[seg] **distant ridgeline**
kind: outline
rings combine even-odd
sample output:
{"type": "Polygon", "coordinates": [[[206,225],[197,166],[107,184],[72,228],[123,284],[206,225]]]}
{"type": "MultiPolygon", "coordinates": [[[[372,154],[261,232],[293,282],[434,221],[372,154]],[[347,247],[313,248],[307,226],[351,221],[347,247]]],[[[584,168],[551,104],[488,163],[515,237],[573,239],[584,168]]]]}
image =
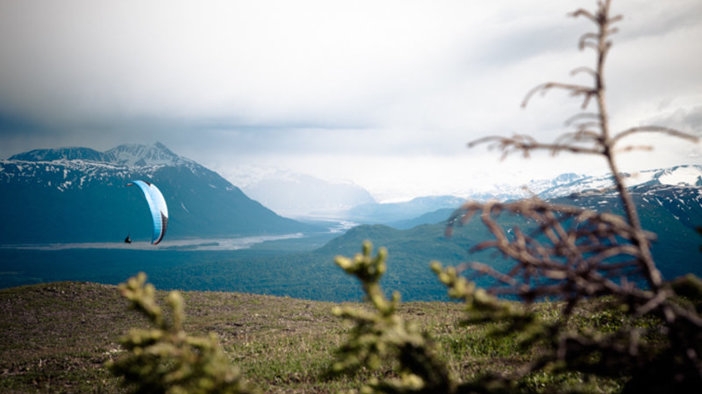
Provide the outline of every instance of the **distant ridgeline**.
{"type": "Polygon", "coordinates": [[[129,234],[134,241],[151,239],[150,215],[140,190],[124,187],[129,180],[142,179],[156,184],[163,193],[171,213],[167,238],[284,234],[309,230],[309,226],[280,216],[248,197],[238,188],[214,172],[191,160],[176,155],[159,142],[152,146],[136,145],[122,145],[102,153],[85,147],[35,150],[15,155],[0,162],[0,244],[80,242],[120,242],[129,234]]]}

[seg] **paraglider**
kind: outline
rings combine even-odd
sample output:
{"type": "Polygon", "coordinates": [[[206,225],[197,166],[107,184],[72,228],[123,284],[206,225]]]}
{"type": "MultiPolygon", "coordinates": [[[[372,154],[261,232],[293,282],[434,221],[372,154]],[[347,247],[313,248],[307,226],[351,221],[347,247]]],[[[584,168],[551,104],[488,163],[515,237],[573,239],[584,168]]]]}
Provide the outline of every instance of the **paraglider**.
{"type": "MultiPolygon", "coordinates": [[[[126,184],[129,186],[138,186],[143,192],[147,201],[153,220],[153,227],[152,244],[156,245],[161,242],[166,232],[168,220],[168,209],[164,197],[158,188],[154,185],[148,182],[140,180],[135,180],[126,184]]],[[[128,237],[125,241],[131,243],[131,239],[128,237]]]]}

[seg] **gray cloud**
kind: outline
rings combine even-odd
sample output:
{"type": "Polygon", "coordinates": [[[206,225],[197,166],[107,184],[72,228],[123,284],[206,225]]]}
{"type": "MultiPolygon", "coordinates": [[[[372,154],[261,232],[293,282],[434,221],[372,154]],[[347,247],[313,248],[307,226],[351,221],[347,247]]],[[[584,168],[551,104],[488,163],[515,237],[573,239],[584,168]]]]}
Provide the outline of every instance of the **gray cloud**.
{"type": "MultiPolygon", "coordinates": [[[[81,144],[104,150],[120,143],[161,141],[178,153],[234,173],[239,164],[261,160],[313,171],[325,166],[320,161],[330,156],[344,157],[349,169],[371,156],[376,160],[424,157],[461,156],[466,142],[481,135],[539,131],[545,141],[553,138],[578,104],[562,104],[564,95],[556,92],[535,100],[525,112],[518,107],[523,96],[532,86],[551,79],[568,81],[568,71],[594,59],[576,49],[577,37],[590,28],[584,20],[565,17],[578,4],[591,9],[595,1],[565,2],[560,0],[468,2],[370,2],[285,1],[257,2],[231,1],[170,3],[133,1],[99,3],[87,0],[56,2],[0,0],[0,158],[38,147],[81,144]]],[[[702,7],[697,0],[656,1],[615,0],[615,11],[625,14],[611,59],[611,102],[621,124],[670,115],[675,109],[661,107],[661,101],[692,109],[702,90],[702,48],[702,7]]],[[[699,127],[699,110],[687,110],[679,122],[699,127]]]]}
{"type": "Polygon", "coordinates": [[[697,106],[685,107],[676,107],[670,112],[662,114],[651,119],[649,123],[674,128],[684,132],[702,137],[702,105],[695,105],[697,106]]]}

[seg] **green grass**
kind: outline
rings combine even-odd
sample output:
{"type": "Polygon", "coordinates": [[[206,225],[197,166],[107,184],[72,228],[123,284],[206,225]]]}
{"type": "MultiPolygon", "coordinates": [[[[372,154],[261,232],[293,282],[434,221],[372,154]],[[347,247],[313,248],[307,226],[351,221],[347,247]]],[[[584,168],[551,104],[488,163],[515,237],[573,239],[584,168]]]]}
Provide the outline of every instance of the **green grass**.
{"type": "MultiPolygon", "coordinates": [[[[115,393],[124,392],[119,380],[105,370],[104,363],[121,352],[116,340],[132,327],[146,327],[147,323],[141,316],[128,310],[127,301],[121,298],[116,287],[89,283],[61,282],[0,290],[0,392],[39,393],[102,392],[115,393]]],[[[282,297],[220,292],[184,292],[187,318],[186,331],[194,335],[215,332],[232,363],[240,368],[245,378],[270,393],[326,393],[359,388],[370,376],[367,371],[354,376],[324,377],[335,356],[335,352],[347,338],[349,324],[332,315],[331,310],[335,304],[282,297]]],[[[488,335],[490,326],[467,326],[461,324],[464,315],[462,303],[410,302],[402,305],[401,316],[417,323],[429,332],[454,376],[464,377],[482,373],[488,367],[509,370],[533,355],[518,349],[516,336],[498,340],[488,335]]],[[[543,374],[531,377],[524,383],[526,392],[536,392],[543,383],[553,384],[556,377],[543,374]]],[[[600,392],[616,392],[616,383],[598,381],[594,390],[600,392]]],[[[579,375],[556,378],[579,380],[579,375]]]]}

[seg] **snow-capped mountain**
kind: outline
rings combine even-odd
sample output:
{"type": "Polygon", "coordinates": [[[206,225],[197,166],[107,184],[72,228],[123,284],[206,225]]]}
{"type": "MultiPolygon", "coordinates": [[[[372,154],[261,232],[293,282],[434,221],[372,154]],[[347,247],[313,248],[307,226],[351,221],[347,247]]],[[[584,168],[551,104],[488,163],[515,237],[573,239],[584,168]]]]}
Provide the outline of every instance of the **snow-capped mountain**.
{"type": "MultiPolygon", "coordinates": [[[[533,180],[525,185],[497,185],[493,190],[472,193],[464,198],[452,196],[442,196],[420,197],[409,201],[397,203],[368,203],[356,206],[342,213],[344,219],[365,224],[381,223],[404,228],[414,225],[435,223],[448,217],[450,211],[458,207],[464,200],[483,201],[495,200],[502,201],[512,201],[536,196],[545,200],[553,200],[567,198],[569,203],[576,200],[590,208],[596,208],[611,201],[616,201],[616,192],[612,178],[608,176],[591,176],[572,173],[564,173],[554,178],[533,180]]],[[[645,195],[648,201],[682,200],[693,206],[696,196],[702,191],[702,166],[688,165],[666,169],[650,170],[634,174],[623,174],[630,189],[638,195],[645,195]]],[[[697,224],[702,225],[702,219],[697,224]]]]}
{"type": "MultiPolygon", "coordinates": [[[[702,187],[702,165],[684,165],[666,169],[647,170],[634,173],[626,173],[622,174],[626,184],[630,188],[661,187],[669,186],[690,187],[702,187]]],[[[547,199],[571,195],[593,194],[600,195],[614,192],[614,183],[611,176],[572,176],[568,182],[564,182],[545,189],[538,193],[539,197],[547,199]]]]}
{"type": "MultiPolygon", "coordinates": [[[[697,230],[702,227],[702,185],[700,181],[702,170],[699,166],[681,166],[662,170],[646,171],[637,176],[628,176],[629,190],[636,205],[643,229],[655,233],[657,239],[651,247],[659,267],[666,277],[671,278],[691,272],[699,273],[700,269],[702,238],[697,230]]],[[[623,215],[623,210],[618,194],[613,190],[611,181],[593,178],[563,188],[559,197],[549,199],[550,201],[583,207],[604,212],[611,212],[623,215]]]]}
{"type": "Polygon", "coordinates": [[[89,242],[121,240],[129,232],[134,240],[140,237],[148,239],[150,228],[146,202],[137,189],[125,187],[130,180],[141,179],[158,185],[166,199],[170,213],[168,234],[170,238],[291,233],[306,230],[309,226],[281,217],[245,195],[241,190],[214,172],[189,159],[177,155],[161,144],[149,145],[122,145],[104,152],[81,147],[35,150],[15,155],[6,160],[0,160],[0,243],[89,242]]]}
{"type": "MultiPolygon", "coordinates": [[[[621,205],[611,177],[603,176],[590,176],[567,173],[552,179],[535,180],[521,187],[510,185],[500,186],[489,192],[475,193],[463,198],[449,196],[428,198],[419,198],[408,202],[389,204],[385,203],[367,204],[359,206],[347,211],[347,219],[359,223],[382,223],[398,228],[409,228],[422,224],[431,224],[446,220],[455,209],[465,200],[482,201],[494,200],[503,201],[512,201],[537,196],[544,200],[587,208],[621,213],[621,205]]],[[[691,230],[702,225],[702,166],[694,165],[688,165],[664,169],[645,171],[635,174],[624,174],[627,184],[635,199],[637,205],[642,212],[652,218],[658,214],[658,219],[673,220],[691,230]]],[[[650,222],[651,226],[657,228],[667,228],[659,223],[650,222]]]]}
{"type": "Polygon", "coordinates": [[[157,142],[153,145],[126,144],[118,146],[104,152],[100,152],[89,148],[79,147],[68,147],[52,149],[39,149],[11,156],[7,161],[62,164],[69,162],[73,163],[75,168],[83,163],[89,163],[89,165],[99,165],[117,168],[121,167],[128,168],[159,168],[165,166],[173,166],[184,165],[193,168],[201,166],[193,161],[175,154],[162,144],[157,142]]]}
{"type": "MultiPolygon", "coordinates": [[[[496,184],[491,190],[470,193],[466,199],[481,201],[495,200],[504,201],[514,200],[536,196],[545,200],[573,195],[588,194],[601,195],[615,191],[613,181],[610,175],[588,175],[572,173],[565,173],[550,179],[535,179],[523,185],[496,184]]],[[[687,187],[702,186],[702,165],[683,165],[665,169],[646,170],[634,173],[623,173],[626,185],[631,187],[676,186],[687,187]]]]}
{"type": "MultiPolygon", "coordinates": [[[[623,178],[637,205],[642,216],[651,216],[651,212],[658,212],[662,209],[668,213],[671,218],[690,228],[702,227],[702,165],[682,165],[666,169],[646,170],[631,174],[626,173],[622,174],[623,178]]],[[[549,188],[539,193],[539,197],[545,200],[557,201],[592,209],[616,211],[621,210],[619,198],[614,186],[614,182],[610,176],[582,176],[563,184],[549,188]]],[[[650,223],[654,227],[659,227],[656,223],[650,223]]]]}
{"type": "Polygon", "coordinates": [[[150,146],[134,144],[121,145],[107,151],[105,153],[109,158],[110,162],[119,165],[144,167],[142,166],[179,165],[188,164],[192,166],[197,163],[177,155],[171,151],[160,142],[150,146]]]}

